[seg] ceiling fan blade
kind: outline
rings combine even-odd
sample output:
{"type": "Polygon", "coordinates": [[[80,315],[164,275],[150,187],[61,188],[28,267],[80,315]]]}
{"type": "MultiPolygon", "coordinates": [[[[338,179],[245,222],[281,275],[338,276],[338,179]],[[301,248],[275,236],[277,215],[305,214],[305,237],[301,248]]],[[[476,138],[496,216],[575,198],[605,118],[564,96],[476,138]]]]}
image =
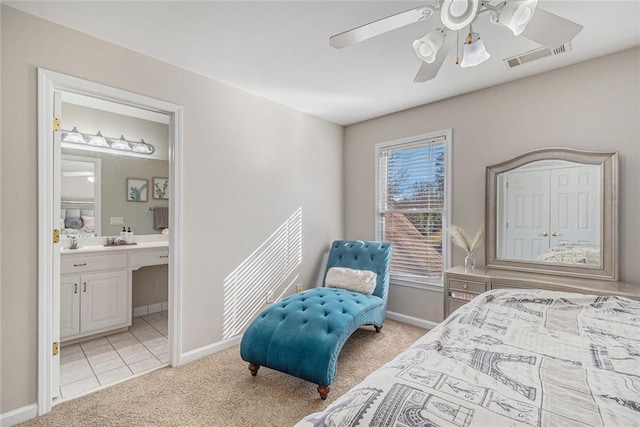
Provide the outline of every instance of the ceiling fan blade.
{"type": "Polygon", "coordinates": [[[441,50],[433,63],[427,63],[423,61],[414,79],[414,83],[419,83],[428,81],[436,77],[444,61],[448,55],[448,50],[441,50]]]}
{"type": "Polygon", "coordinates": [[[569,42],[582,30],[583,26],[571,21],[540,9],[536,9],[535,13],[522,34],[523,36],[544,46],[553,49],[565,43],[569,42]]]}
{"type": "Polygon", "coordinates": [[[420,7],[396,14],[355,28],[330,37],[330,45],[336,48],[342,48],[371,38],[396,29],[427,19],[433,14],[434,10],[431,6],[426,5],[420,7]]]}

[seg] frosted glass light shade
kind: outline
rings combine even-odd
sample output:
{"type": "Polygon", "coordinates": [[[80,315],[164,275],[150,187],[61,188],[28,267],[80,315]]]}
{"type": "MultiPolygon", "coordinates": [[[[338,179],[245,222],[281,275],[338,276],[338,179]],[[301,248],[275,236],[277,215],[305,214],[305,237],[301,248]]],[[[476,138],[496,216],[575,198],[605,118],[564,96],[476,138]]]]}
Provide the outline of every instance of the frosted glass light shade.
{"type": "Polygon", "coordinates": [[[430,32],[423,37],[414,41],[413,46],[415,52],[418,57],[425,62],[432,63],[435,61],[436,55],[443,44],[445,36],[443,29],[437,29],[431,32],[430,32]]]}
{"type": "Polygon", "coordinates": [[[87,144],[99,147],[109,147],[109,145],[107,141],[102,135],[100,131],[98,131],[97,135],[92,137],[87,144]]]}
{"type": "Polygon", "coordinates": [[[463,49],[463,58],[460,66],[464,68],[468,67],[477,66],[485,61],[490,58],[490,54],[486,50],[486,49],[482,40],[477,33],[473,33],[472,43],[465,43],[463,49]]]}
{"type": "Polygon", "coordinates": [[[111,148],[121,150],[131,150],[131,148],[129,144],[125,139],[123,135],[117,140],[113,140],[111,144],[111,148]]]}
{"type": "Polygon", "coordinates": [[[537,0],[508,0],[499,15],[497,23],[511,30],[516,36],[522,33],[533,16],[537,5],[537,0]]]}
{"type": "Polygon", "coordinates": [[[150,145],[145,142],[144,139],[141,139],[140,143],[136,143],[133,148],[133,151],[139,153],[152,154],[154,150],[154,148],[150,145]]]}
{"type": "Polygon", "coordinates": [[[62,140],[65,142],[75,143],[82,144],[86,144],[87,142],[82,134],[78,131],[77,127],[73,127],[72,131],[67,133],[63,138],[62,140]]]}

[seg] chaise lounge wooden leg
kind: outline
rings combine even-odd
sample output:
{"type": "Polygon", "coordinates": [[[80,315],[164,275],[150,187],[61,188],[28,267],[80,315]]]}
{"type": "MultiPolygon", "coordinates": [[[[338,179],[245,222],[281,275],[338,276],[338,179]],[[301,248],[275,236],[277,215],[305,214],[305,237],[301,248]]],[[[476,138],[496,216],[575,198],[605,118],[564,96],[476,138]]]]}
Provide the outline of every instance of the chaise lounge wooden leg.
{"type": "Polygon", "coordinates": [[[322,400],[326,400],[327,396],[330,391],[330,387],[326,386],[319,386],[318,385],[317,390],[322,400]]]}
{"type": "Polygon", "coordinates": [[[381,325],[382,326],[378,326],[374,325],[374,326],[376,333],[379,333],[381,330],[383,326],[381,325]]]}
{"type": "Polygon", "coordinates": [[[251,375],[255,377],[257,374],[260,367],[259,365],[255,365],[250,363],[249,364],[248,368],[251,373],[251,375]]]}

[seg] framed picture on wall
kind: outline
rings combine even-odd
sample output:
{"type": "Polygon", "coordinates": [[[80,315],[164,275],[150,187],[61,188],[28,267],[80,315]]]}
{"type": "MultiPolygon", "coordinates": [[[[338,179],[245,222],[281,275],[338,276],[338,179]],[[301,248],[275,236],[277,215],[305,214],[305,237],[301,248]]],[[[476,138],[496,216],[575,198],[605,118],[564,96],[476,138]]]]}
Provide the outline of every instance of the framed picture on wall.
{"type": "Polygon", "coordinates": [[[169,179],[161,177],[152,178],[153,187],[152,191],[152,195],[154,199],[162,199],[166,200],[169,199],[169,179]]]}
{"type": "Polygon", "coordinates": [[[134,202],[148,202],[148,179],[130,178],[126,178],[127,185],[126,200],[134,202]]]}

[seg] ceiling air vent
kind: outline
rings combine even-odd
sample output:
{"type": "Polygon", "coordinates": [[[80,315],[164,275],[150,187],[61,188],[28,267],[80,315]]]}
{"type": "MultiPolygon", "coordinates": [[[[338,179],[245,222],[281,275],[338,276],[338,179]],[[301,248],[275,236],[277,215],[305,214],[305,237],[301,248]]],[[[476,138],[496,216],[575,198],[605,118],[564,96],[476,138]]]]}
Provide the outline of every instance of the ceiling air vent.
{"type": "Polygon", "coordinates": [[[508,68],[513,68],[517,66],[543,58],[548,56],[555,55],[571,51],[571,43],[566,43],[554,49],[550,49],[546,47],[543,47],[518,55],[508,58],[502,60],[508,68]]]}

